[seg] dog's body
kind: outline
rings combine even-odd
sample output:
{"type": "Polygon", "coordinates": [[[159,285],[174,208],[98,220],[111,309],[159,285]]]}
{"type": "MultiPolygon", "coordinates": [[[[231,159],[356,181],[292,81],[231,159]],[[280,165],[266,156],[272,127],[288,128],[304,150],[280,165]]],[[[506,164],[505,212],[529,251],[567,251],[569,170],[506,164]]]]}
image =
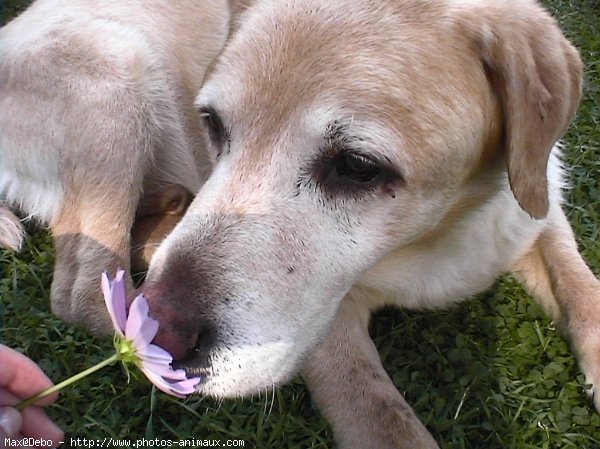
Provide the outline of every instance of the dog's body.
{"type": "MultiPolygon", "coordinates": [[[[51,294],[53,310],[64,319],[82,324],[95,331],[110,329],[98,287],[98,275],[103,271],[129,266],[131,230],[141,195],[160,191],[164,185],[178,184],[190,192],[197,192],[206,175],[207,163],[191,101],[199,88],[208,65],[221,48],[228,32],[229,11],[226,0],[186,1],[181,2],[124,0],[114,1],[38,0],[25,12],[0,30],[0,200],[21,210],[24,214],[50,226],[58,253],[51,294]]],[[[0,202],[0,242],[9,247],[18,248],[22,234],[18,221],[0,202]]]]}
{"type": "MultiPolygon", "coordinates": [[[[236,3],[236,27],[197,98],[199,136],[204,136],[214,168],[184,217],[155,254],[144,289],[152,314],[161,322],[157,342],[174,354],[178,365],[203,378],[198,391],[219,396],[236,396],[272,387],[300,371],[343,448],[430,448],[438,447],[384,372],[367,330],[370,312],[387,303],[411,308],[442,307],[487,288],[501,273],[514,272],[569,336],[590,384],[600,385],[599,339],[600,285],[581,258],[561,208],[562,171],[555,143],[575,113],[581,90],[581,61],[550,17],[531,1],[387,0],[300,0],[236,3]]],[[[118,243],[128,236],[136,201],[128,193],[116,206],[112,197],[84,209],[87,222],[112,207],[128,211],[129,221],[92,237],[125,258],[118,243]]],[[[120,178],[133,182],[132,192],[140,191],[146,160],[138,151],[134,159],[116,154],[93,183],[105,187],[120,178]],[[141,171],[136,175],[111,172],[116,168],[141,171]]],[[[22,155],[2,155],[1,185],[9,199],[26,206],[6,181],[6,173],[18,172],[19,183],[36,171],[22,155]],[[26,167],[7,171],[11,163],[26,167]]],[[[49,218],[57,235],[79,229],[72,220],[83,223],[79,193],[66,191],[73,207],[49,218]]],[[[98,261],[92,263],[88,247],[78,245],[78,260],[66,266],[87,270],[77,279],[95,279],[98,261]]],[[[50,152],[46,175],[58,180],[57,168],[66,155],[50,152]]],[[[189,147],[204,148],[204,142],[185,143],[184,164],[198,166],[199,156],[191,164],[189,147]]],[[[55,288],[53,294],[76,302],[78,291],[55,288]]],[[[0,140],[2,147],[12,148],[24,138],[18,135],[0,140]]],[[[10,116],[0,114],[0,128],[14,125],[10,116]]],[[[168,178],[192,190],[201,177],[188,183],[168,178]]],[[[11,58],[0,71],[5,76],[16,62],[11,58]]],[[[109,131],[122,134],[117,123],[109,131]]]]}
{"type": "Polygon", "coordinates": [[[555,143],[575,113],[580,98],[582,69],[579,57],[547,13],[532,2],[385,0],[323,2],[317,0],[257,1],[238,18],[238,25],[195,101],[201,113],[214,170],[183,218],[154,255],[144,289],[153,315],[162,322],[157,341],[175,355],[178,365],[203,378],[199,391],[219,396],[243,395],[283,382],[300,369],[343,448],[438,447],[384,372],[367,330],[370,311],[386,304],[417,308],[443,306],[486,289],[501,273],[514,272],[570,337],[590,384],[600,385],[597,319],[600,315],[600,284],[581,259],[561,206],[562,172],[555,143]]]}

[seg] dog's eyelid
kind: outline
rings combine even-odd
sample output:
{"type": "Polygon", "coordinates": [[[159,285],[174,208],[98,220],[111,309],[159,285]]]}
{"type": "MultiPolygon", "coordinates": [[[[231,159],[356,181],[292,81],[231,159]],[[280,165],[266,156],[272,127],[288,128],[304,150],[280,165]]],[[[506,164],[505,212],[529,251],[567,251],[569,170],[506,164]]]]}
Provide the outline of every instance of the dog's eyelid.
{"type": "Polygon", "coordinates": [[[227,127],[225,126],[220,114],[219,114],[214,106],[206,105],[196,107],[201,119],[207,122],[208,128],[209,136],[213,144],[219,147],[218,155],[221,155],[224,147],[228,152],[231,141],[231,126],[227,127]]]}
{"type": "Polygon", "coordinates": [[[208,118],[212,119],[220,124],[222,124],[221,116],[214,107],[210,106],[202,106],[197,108],[197,110],[201,118],[208,118]]]}
{"type": "Polygon", "coordinates": [[[360,195],[365,192],[380,190],[389,194],[394,198],[398,188],[406,185],[405,179],[401,171],[393,164],[391,159],[378,151],[366,148],[355,140],[353,145],[348,139],[343,143],[334,139],[329,141],[321,149],[318,156],[313,160],[307,173],[310,173],[316,184],[329,194],[348,196],[360,195]]]}
{"type": "MultiPolygon", "coordinates": [[[[393,181],[403,185],[405,184],[405,177],[402,169],[395,164],[389,157],[380,152],[367,149],[365,149],[363,145],[354,145],[348,144],[339,151],[340,154],[346,154],[363,158],[369,161],[374,165],[379,167],[381,171],[380,178],[393,181]]],[[[361,139],[356,139],[355,142],[365,142],[361,139]]]]}
{"type": "Polygon", "coordinates": [[[384,155],[376,154],[371,158],[377,161],[389,178],[394,178],[395,181],[405,184],[405,177],[402,169],[389,158],[388,156],[384,155]]]}
{"type": "Polygon", "coordinates": [[[358,123],[352,115],[351,117],[334,120],[328,123],[325,129],[324,137],[328,153],[348,153],[363,157],[380,166],[382,170],[403,183],[405,179],[402,169],[385,154],[378,150],[378,143],[365,132],[358,131],[361,129],[364,131],[370,129],[373,125],[369,123],[358,123]]]}
{"type": "Polygon", "coordinates": [[[195,107],[198,112],[202,114],[203,113],[210,113],[217,114],[216,108],[214,106],[206,104],[196,104],[195,107]]]}
{"type": "Polygon", "coordinates": [[[398,185],[406,185],[405,178],[401,170],[397,167],[386,157],[377,155],[375,156],[366,156],[362,155],[362,157],[365,157],[369,159],[380,168],[380,173],[378,176],[378,181],[383,184],[387,184],[392,183],[398,185]]]}

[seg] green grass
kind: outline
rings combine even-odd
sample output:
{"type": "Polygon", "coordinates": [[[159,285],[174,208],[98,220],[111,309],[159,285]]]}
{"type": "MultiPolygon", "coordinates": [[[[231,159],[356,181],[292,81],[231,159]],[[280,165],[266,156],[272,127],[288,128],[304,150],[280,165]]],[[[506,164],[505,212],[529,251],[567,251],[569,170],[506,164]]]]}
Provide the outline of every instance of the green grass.
{"type": "MultiPolygon", "coordinates": [[[[506,277],[478,298],[443,312],[411,313],[391,309],[380,312],[374,320],[373,334],[388,372],[444,449],[474,448],[485,449],[600,448],[600,419],[585,396],[582,376],[564,340],[516,282],[506,277]]],[[[63,391],[57,404],[48,413],[72,436],[83,438],[166,438],[245,439],[246,447],[267,448],[277,447],[326,448],[333,446],[331,429],[318,415],[300,379],[272,393],[244,400],[222,402],[196,397],[183,402],[154,391],[143,377],[134,373],[129,385],[121,367],[112,366],[63,391]]],[[[47,233],[34,231],[20,255],[0,250],[0,310],[3,314],[0,340],[34,358],[55,382],[61,380],[107,357],[111,352],[111,341],[95,339],[51,316],[48,299],[54,254],[47,233]]],[[[600,273],[600,93],[600,5],[594,0],[546,1],[586,60],[585,96],[577,119],[566,137],[568,162],[572,165],[568,210],[583,254],[596,273],[600,273]]],[[[5,1],[0,13],[0,23],[15,14],[26,1],[5,1]]]]}

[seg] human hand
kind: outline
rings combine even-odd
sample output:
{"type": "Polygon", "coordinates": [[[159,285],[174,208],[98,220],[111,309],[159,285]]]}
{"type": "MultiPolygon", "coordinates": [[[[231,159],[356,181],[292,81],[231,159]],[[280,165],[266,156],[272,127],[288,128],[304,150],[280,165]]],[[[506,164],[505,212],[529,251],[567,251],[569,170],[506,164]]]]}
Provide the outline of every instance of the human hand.
{"type": "Polygon", "coordinates": [[[41,407],[51,404],[57,399],[58,394],[51,395],[37,402],[34,406],[30,406],[19,412],[14,406],[23,400],[53,385],[51,381],[34,362],[22,354],[0,343],[0,445],[4,444],[4,438],[22,439],[27,438],[50,440],[53,447],[57,447],[64,438],[64,433],[48,417],[41,407]]]}

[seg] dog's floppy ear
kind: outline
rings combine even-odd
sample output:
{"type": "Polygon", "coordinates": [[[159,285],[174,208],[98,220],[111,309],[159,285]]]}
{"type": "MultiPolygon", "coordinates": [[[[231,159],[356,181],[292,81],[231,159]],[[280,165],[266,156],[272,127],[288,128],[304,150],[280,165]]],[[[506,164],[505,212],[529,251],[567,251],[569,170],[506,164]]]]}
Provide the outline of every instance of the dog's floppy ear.
{"type": "Polygon", "coordinates": [[[563,35],[552,17],[532,1],[491,2],[485,2],[468,25],[475,30],[476,50],[488,77],[501,103],[504,123],[504,148],[511,188],[522,209],[536,219],[545,218],[549,209],[547,178],[547,167],[550,151],[570,123],[578,106],[581,95],[582,63],[578,53],[563,35]]]}

